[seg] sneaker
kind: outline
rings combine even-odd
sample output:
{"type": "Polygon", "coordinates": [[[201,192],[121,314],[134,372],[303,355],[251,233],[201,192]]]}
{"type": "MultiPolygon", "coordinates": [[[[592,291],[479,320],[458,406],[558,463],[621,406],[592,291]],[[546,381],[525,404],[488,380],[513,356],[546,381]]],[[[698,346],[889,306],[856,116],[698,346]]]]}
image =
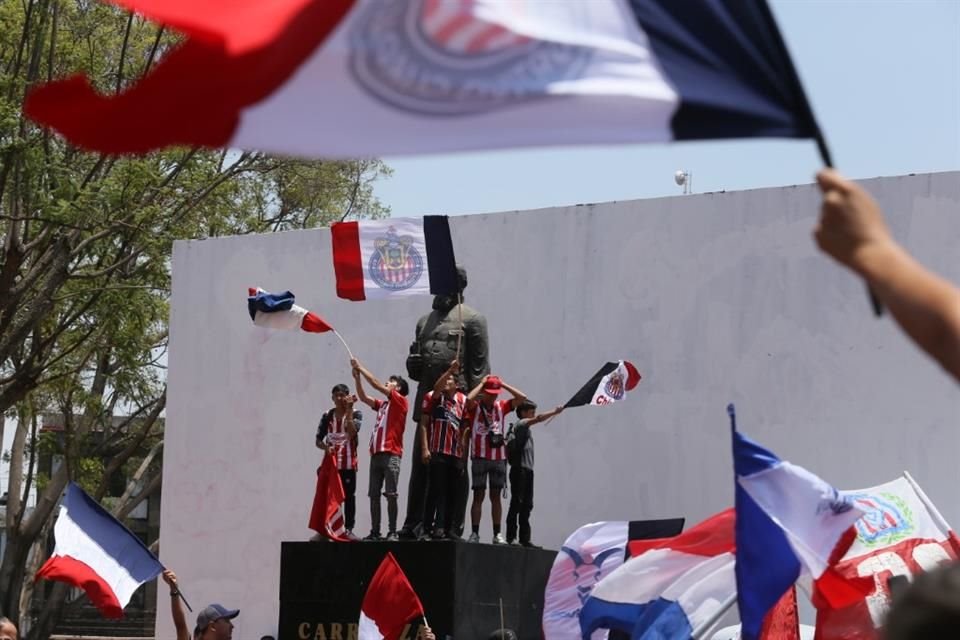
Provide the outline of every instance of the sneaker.
{"type": "Polygon", "coordinates": [[[445,535],[445,539],[447,540],[454,541],[462,541],[462,538],[453,531],[448,531],[445,535]]]}
{"type": "Polygon", "coordinates": [[[494,535],[492,542],[494,544],[506,544],[506,541],[502,533],[498,533],[494,535]]]}
{"type": "Polygon", "coordinates": [[[368,541],[377,541],[384,540],[380,533],[375,531],[371,531],[369,535],[363,538],[363,540],[368,541]]]}
{"type": "Polygon", "coordinates": [[[323,542],[327,539],[318,533],[316,533],[308,540],[311,542],[323,542]]]}
{"type": "Polygon", "coordinates": [[[399,537],[396,531],[392,531],[390,532],[389,532],[386,538],[387,541],[399,541],[399,537]]]}
{"type": "Polygon", "coordinates": [[[475,543],[479,543],[480,541],[479,534],[475,532],[472,532],[468,538],[467,542],[475,543]]]}
{"type": "Polygon", "coordinates": [[[345,536],[349,541],[360,541],[361,539],[351,530],[347,530],[345,536]]]}
{"type": "Polygon", "coordinates": [[[542,549],[543,547],[535,544],[530,541],[522,541],[518,544],[526,548],[537,549],[542,549]]]}
{"type": "MultiPolygon", "coordinates": [[[[416,539],[419,541],[430,541],[436,538],[437,537],[426,532],[424,532],[416,539]]],[[[400,538],[403,539],[405,538],[400,538]]]]}
{"type": "Polygon", "coordinates": [[[507,538],[506,543],[508,545],[513,546],[517,544],[516,540],[511,538],[507,538]]]}
{"type": "MultiPolygon", "coordinates": [[[[418,538],[416,531],[407,527],[403,527],[398,534],[399,539],[404,540],[417,540],[418,538]]],[[[422,536],[418,539],[423,539],[422,536]]]]}

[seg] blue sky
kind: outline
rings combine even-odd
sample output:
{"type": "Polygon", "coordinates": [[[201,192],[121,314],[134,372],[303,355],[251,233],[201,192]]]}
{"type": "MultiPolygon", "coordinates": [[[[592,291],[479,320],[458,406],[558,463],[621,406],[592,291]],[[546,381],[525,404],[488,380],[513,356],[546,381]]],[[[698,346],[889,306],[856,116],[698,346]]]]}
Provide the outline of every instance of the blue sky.
{"type": "MultiPolygon", "coordinates": [[[[770,0],[838,168],[854,178],[960,169],[960,0],[770,0]]],[[[682,192],[672,179],[677,168],[692,171],[695,192],[734,190],[810,182],[821,161],[811,141],[744,141],[507,151],[386,159],[396,174],[377,185],[376,192],[396,216],[487,212],[676,195],[682,192]]]]}

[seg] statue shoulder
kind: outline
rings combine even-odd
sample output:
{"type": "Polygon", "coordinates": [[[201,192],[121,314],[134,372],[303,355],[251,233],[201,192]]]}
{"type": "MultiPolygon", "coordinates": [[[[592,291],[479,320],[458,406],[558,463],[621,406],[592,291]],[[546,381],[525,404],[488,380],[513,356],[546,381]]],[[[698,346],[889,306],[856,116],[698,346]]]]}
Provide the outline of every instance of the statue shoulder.
{"type": "Polygon", "coordinates": [[[486,319],[483,314],[468,305],[464,304],[462,307],[464,322],[472,321],[485,323],[486,319]]]}

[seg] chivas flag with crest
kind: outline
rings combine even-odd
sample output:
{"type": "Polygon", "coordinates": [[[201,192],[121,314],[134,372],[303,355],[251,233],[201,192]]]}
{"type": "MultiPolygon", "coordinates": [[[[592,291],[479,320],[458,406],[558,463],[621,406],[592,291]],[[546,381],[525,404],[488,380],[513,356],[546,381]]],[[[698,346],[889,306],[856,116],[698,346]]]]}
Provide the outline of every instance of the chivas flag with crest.
{"type": "Polygon", "coordinates": [[[874,487],[844,493],[865,513],[855,523],[856,539],[834,568],[837,573],[851,579],[857,576],[871,577],[875,583],[875,589],[856,604],[841,608],[833,608],[818,602],[815,640],[876,640],[880,638],[879,628],[890,604],[889,579],[893,576],[908,577],[931,570],[944,563],[955,562],[960,556],[960,540],[917,484],[905,474],[896,480],[874,487]]]}
{"type": "Polygon", "coordinates": [[[23,107],[30,118],[61,133],[75,146],[110,153],[141,153],[173,145],[239,148],[310,157],[359,157],[553,145],[663,142],[671,140],[752,137],[816,138],[819,130],[766,0],[562,0],[244,0],[106,0],[180,32],[184,37],[141,79],[121,92],[100,93],[86,76],[72,76],[32,89],[23,107]]]}
{"type": "Polygon", "coordinates": [[[459,289],[454,255],[447,216],[425,216],[421,218],[394,218],[381,220],[335,223],[331,228],[337,296],[355,301],[427,294],[456,294],[459,289]]]}
{"type": "Polygon", "coordinates": [[[623,399],[627,391],[634,389],[640,383],[641,375],[633,364],[624,360],[616,362],[608,362],[566,403],[565,408],[587,405],[600,405],[609,404],[623,399]]]}

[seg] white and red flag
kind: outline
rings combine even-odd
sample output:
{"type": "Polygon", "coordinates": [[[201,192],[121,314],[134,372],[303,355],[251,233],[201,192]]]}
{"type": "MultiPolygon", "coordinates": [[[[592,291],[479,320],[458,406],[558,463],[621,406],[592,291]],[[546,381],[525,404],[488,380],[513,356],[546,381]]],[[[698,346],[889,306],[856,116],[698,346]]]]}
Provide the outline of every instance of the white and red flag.
{"type": "Polygon", "coordinates": [[[347,541],[343,505],[345,498],[345,492],[335,462],[335,455],[326,455],[318,470],[315,495],[309,521],[309,527],[320,535],[329,539],[337,541],[347,541]]]}
{"type": "Polygon", "coordinates": [[[393,555],[389,551],[371,579],[362,603],[358,629],[358,640],[397,640],[401,635],[406,625],[416,618],[424,616],[424,609],[417,595],[393,555]]]}
{"type": "Polygon", "coordinates": [[[587,405],[604,405],[622,400],[627,391],[633,390],[639,383],[641,379],[641,375],[633,364],[624,360],[616,362],[608,362],[564,405],[566,408],[587,405]]]}
{"type": "Polygon", "coordinates": [[[311,157],[357,157],[551,145],[637,143],[687,139],[763,137],[816,138],[818,128],[771,11],[764,0],[562,0],[246,0],[108,0],[181,32],[186,37],[141,79],[117,95],[99,93],[83,75],[41,85],[30,92],[24,106],[27,116],[60,132],[75,146],[111,153],[141,153],[173,145],[240,148],[311,157]]]}
{"type": "Polygon", "coordinates": [[[267,328],[287,330],[293,330],[300,329],[307,332],[322,333],[334,329],[325,320],[318,315],[306,309],[295,304],[295,297],[292,292],[270,293],[258,288],[250,287],[248,291],[248,312],[255,325],[267,328]]]}
{"type": "Polygon", "coordinates": [[[61,581],[84,590],[92,603],[108,618],[123,618],[123,610],[133,594],[143,583],[153,579],[163,571],[163,566],[147,548],[143,542],[74,483],[69,483],[54,527],[55,545],[54,552],[36,574],[36,579],[42,578],[61,581]]]}
{"type": "Polygon", "coordinates": [[[846,578],[869,577],[875,581],[875,589],[856,604],[841,608],[833,608],[817,601],[816,640],[876,640],[880,637],[879,628],[890,605],[889,579],[893,576],[904,576],[909,578],[960,558],[960,540],[919,486],[907,475],[890,482],[866,489],[844,492],[865,514],[855,522],[856,540],[833,569],[846,578]]]}
{"type": "Polygon", "coordinates": [[[430,294],[456,294],[459,289],[453,248],[447,216],[424,216],[420,218],[395,218],[334,223],[331,228],[333,260],[338,297],[356,301],[430,294]]]}

